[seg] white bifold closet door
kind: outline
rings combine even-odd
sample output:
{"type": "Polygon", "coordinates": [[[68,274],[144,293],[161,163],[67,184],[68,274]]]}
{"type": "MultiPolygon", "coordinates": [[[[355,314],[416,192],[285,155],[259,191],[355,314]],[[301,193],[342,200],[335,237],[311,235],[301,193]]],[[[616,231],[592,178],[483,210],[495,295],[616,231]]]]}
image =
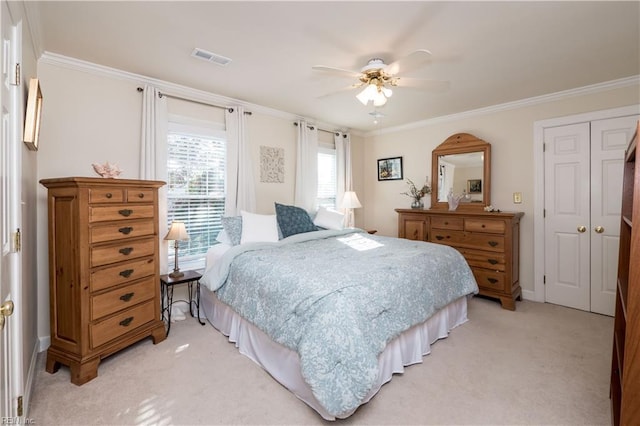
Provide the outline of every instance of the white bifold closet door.
{"type": "Polygon", "coordinates": [[[614,315],[619,238],[623,159],[624,151],[633,134],[639,116],[629,116],[546,128],[544,132],[545,214],[545,301],[583,310],[609,315],[614,315]]]}

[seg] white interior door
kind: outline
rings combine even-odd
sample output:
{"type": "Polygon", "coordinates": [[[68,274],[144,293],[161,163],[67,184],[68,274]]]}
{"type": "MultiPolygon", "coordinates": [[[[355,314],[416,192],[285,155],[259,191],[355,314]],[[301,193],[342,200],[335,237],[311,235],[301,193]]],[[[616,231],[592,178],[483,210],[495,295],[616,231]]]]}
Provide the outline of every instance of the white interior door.
{"type": "Polygon", "coordinates": [[[19,175],[18,152],[20,141],[18,102],[18,92],[19,88],[16,84],[17,45],[18,31],[11,18],[7,3],[3,0],[0,11],[1,18],[2,46],[0,96],[1,117],[0,130],[0,281],[0,316],[5,319],[0,334],[0,417],[6,422],[17,424],[22,413],[18,413],[18,398],[22,393],[22,347],[20,327],[15,320],[15,315],[9,316],[10,306],[15,303],[14,310],[19,304],[19,264],[17,250],[13,237],[20,221],[19,210],[19,175]]]}
{"type": "Polygon", "coordinates": [[[590,162],[590,133],[589,122],[544,129],[545,151],[544,160],[545,178],[545,301],[584,310],[590,310],[590,267],[589,262],[590,176],[589,168],[590,162]]]}
{"type": "Polygon", "coordinates": [[[545,184],[545,300],[549,302],[612,316],[614,309],[619,237],[623,157],[625,148],[633,133],[638,116],[627,116],[548,128],[544,129],[545,151],[544,156],[545,184]]]}
{"type": "Polygon", "coordinates": [[[614,316],[619,244],[623,166],[624,152],[633,134],[639,115],[619,118],[591,121],[591,222],[590,234],[591,252],[591,312],[614,316]]]}

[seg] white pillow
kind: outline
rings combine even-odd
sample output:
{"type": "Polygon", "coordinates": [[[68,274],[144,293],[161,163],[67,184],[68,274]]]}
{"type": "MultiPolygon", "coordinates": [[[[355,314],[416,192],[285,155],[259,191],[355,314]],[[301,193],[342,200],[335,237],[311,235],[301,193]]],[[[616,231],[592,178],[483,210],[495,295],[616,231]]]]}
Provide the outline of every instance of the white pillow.
{"type": "Polygon", "coordinates": [[[314,225],[327,229],[340,230],[344,228],[344,214],[340,212],[322,207],[320,207],[318,211],[314,220],[314,225]]]}
{"type": "Polygon", "coordinates": [[[240,243],[241,244],[252,242],[275,242],[279,241],[277,219],[276,215],[262,215],[241,211],[242,221],[242,231],[240,243]]]}

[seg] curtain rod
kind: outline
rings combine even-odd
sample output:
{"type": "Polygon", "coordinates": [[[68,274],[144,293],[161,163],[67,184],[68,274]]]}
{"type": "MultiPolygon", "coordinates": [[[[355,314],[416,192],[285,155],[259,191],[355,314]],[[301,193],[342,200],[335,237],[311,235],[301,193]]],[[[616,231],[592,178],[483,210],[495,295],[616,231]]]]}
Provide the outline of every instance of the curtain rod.
{"type": "MultiPolygon", "coordinates": [[[[231,114],[235,109],[231,107],[226,107],[205,102],[182,97],[161,92],[158,92],[158,96],[161,98],[164,96],[171,98],[182,100],[203,105],[223,109],[227,109],[231,114]]],[[[144,89],[141,87],[137,87],[137,92],[143,92],[144,89]]],[[[243,113],[247,115],[252,115],[252,112],[246,111],[243,113]]]]}
{"type": "MultiPolygon", "coordinates": [[[[318,127],[317,130],[320,131],[328,133],[332,133],[337,136],[339,136],[341,132],[334,131],[323,129],[322,129],[318,127]]],[[[309,130],[314,130],[315,128],[314,126],[308,125],[307,124],[307,128],[311,129],[309,130]]],[[[298,126],[299,124],[298,122],[294,122],[293,124],[294,126],[298,126]]],[[[346,138],[347,136],[347,134],[343,134],[343,137],[346,138]]]]}

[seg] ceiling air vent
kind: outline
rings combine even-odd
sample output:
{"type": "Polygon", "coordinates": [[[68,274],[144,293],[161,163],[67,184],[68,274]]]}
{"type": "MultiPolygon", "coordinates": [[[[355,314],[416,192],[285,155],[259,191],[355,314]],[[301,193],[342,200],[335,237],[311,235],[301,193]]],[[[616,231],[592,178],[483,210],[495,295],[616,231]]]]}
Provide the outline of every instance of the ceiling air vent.
{"type": "Polygon", "coordinates": [[[195,48],[192,53],[191,56],[210,62],[223,66],[228,65],[232,60],[229,58],[209,52],[205,50],[199,48],[195,48]]]}

